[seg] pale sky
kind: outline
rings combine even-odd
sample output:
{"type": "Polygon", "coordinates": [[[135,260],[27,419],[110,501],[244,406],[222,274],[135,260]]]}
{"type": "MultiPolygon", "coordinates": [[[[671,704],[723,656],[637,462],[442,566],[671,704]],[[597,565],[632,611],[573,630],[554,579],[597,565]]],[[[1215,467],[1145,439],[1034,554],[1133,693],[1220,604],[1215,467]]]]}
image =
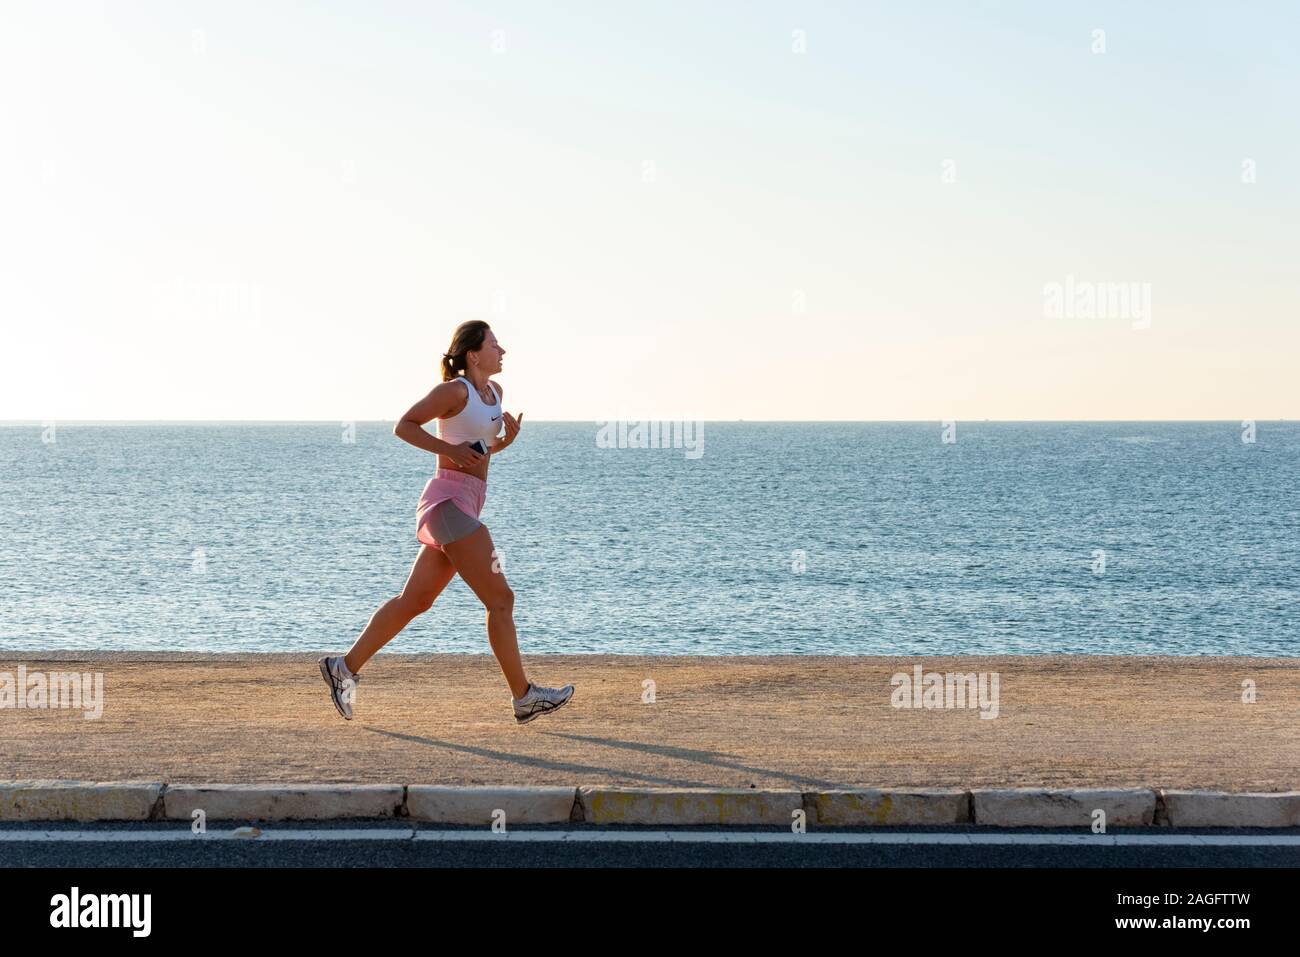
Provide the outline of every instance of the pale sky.
{"type": "Polygon", "coordinates": [[[437,361],[459,321],[488,319],[506,350],[506,408],[536,420],[650,416],[713,419],[1263,419],[1300,417],[1297,225],[1300,220],[1300,67],[1294,54],[1300,7],[1286,3],[372,3],[5,3],[0,9],[0,419],[393,420],[438,381],[437,361]],[[1150,294],[1149,328],[1124,316],[1047,316],[1045,286],[1133,283],[1150,294]]]}

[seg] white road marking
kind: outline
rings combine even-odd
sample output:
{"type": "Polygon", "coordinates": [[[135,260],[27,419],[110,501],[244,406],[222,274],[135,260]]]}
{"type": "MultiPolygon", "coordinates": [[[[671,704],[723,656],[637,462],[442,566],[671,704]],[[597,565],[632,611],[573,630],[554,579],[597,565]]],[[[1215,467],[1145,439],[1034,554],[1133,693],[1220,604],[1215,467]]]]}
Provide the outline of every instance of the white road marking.
{"type": "Polygon", "coordinates": [[[186,828],[119,830],[48,830],[36,831],[6,830],[0,831],[0,842],[25,842],[29,841],[126,843],[135,842],[183,842],[225,840],[249,842],[280,841],[377,840],[410,840],[415,832],[411,829],[354,829],[276,830],[264,829],[258,836],[227,831],[213,831],[197,834],[186,828]]]}
{"type": "Polygon", "coordinates": [[[314,829],[262,829],[258,836],[215,830],[196,835],[187,828],[157,828],[133,830],[0,830],[0,843],[56,842],[143,843],[149,842],[240,841],[251,843],[282,841],[406,841],[465,842],[672,843],[874,845],[1085,846],[1121,847],[1134,846],[1197,847],[1220,846],[1300,846],[1300,835],[1282,834],[1241,835],[1233,834],[1046,834],[906,832],[871,833],[855,832],[824,832],[818,833],[766,832],[515,830],[498,833],[487,830],[418,830],[407,828],[314,829]]]}

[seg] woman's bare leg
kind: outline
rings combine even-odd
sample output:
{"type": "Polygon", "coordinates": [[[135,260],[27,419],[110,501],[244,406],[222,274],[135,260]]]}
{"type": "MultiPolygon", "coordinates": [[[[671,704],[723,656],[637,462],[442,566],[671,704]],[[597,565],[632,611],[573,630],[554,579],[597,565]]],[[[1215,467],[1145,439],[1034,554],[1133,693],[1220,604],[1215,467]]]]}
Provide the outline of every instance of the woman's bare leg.
{"type": "Polygon", "coordinates": [[[388,601],[377,610],[344,659],[347,668],[354,674],[381,648],[420,614],[428,610],[457,571],[451,562],[439,549],[422,544],[402,593],[388,601]]]}
{"type": "Polygon", "coordinates": [[[463,579],[480,599],[486,610],[487,628],[489,643],[515,698],[521,698],[528,693],[529,685],[519,654],[513,615],[514,596],[502,571],[493,571],[493,543],[487,527],[481,526],[469,535],[444,547],[447,556],[463,579]]]}

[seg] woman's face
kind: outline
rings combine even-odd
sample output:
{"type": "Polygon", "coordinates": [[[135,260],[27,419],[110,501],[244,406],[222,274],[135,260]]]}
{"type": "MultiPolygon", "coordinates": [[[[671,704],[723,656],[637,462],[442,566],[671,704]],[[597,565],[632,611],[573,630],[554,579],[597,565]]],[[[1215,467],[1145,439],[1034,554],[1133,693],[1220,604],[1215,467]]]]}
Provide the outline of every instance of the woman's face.
{"type": "Polygon", "coordinates": [[[493,331],[489,329],[486,333],[482,347],[478,350],[466,354],[475,358],[471,362],[481,373],[491,376],[502,371],[502,358],[505,354],[505,350],[501,348],[493,331]]]}

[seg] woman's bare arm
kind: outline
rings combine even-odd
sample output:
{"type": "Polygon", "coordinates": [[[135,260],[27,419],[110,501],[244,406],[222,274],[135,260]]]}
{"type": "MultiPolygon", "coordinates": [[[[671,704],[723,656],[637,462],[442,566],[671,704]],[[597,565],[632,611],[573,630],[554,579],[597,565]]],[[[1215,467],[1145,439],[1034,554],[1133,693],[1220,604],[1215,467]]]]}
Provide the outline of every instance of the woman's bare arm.
{"type": "Polygon", "coordinates": [[[467,399],[464,389],[455,380],[439,384],[423,398],[415,403],[395,425],[393,434],[404,441],[430,453],[446,455],[459,447],[433,436],[422,426],[433,419],[451,416],[467,399]]]}

